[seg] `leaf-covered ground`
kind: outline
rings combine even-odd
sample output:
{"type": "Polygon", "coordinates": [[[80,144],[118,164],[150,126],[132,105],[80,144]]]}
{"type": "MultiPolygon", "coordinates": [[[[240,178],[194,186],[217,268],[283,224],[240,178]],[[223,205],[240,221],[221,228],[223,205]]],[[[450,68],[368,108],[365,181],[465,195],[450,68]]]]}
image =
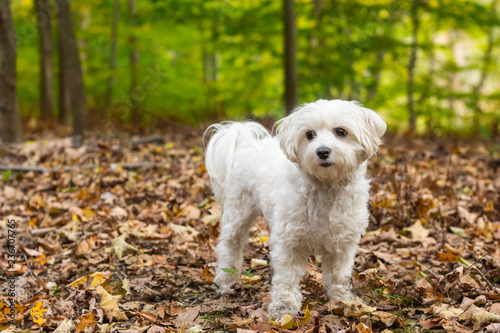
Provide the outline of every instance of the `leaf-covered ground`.
{"type": "Polygon", "coordinates": [[[3,172],[0,191],[1,212],[0,305],[0,328],[15,333],[26,329],[63,332],[172,332],[191,331],[286,332],[290,329],[312,332],[500,332],[500,145],[484,142],[441,139],[434,141],[387,136],[378,156],[370,162],[369,173],[373,178],[370,204],[372,211],[370,227],[357,253],[352,287],[361,300],[349,303],[328,301],[321,289],[321,264],[319,258],[311,258],[302,285],[305,303],[301,316],[272,324],[268,322],[266,310],[269,303],[270,278],[268,230],[264,220],[258,220],[251,231],[245,257],[245,272],[234,296],[218,298],[212,284],[216,259],[214,252],[219,229],[220,205],[213,199],[203,161],[200,133],[172,129],[169,135],[142,144],[125,137],[106,140],[88,140],[82,148],[72,148],[69,140],[35,141],[16,147],[0,147],[0,165],[39,166],[49,170],[3,172]],[[15,263],[9,260],[9,242],[16,245],[15,263]],[[14,324],[9,327],[11,310],[15,313],[14,324]],[[11,305],[10,293],[15,293],[15,307],[11,305]]]}

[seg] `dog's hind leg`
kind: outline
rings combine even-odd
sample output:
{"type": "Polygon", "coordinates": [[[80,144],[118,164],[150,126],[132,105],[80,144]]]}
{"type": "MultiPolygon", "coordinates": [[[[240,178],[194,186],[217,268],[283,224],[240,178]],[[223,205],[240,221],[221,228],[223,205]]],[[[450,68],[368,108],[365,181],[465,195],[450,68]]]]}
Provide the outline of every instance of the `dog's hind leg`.
{"type": "Polygon", "coordinates": [[[235,291],[230,286],[239,281],[243,262],[244,249],[249,237],[249,230],[256,215],[249,202],[244,202],[245,207],[241,207],[241,201],[238,207],[231,203],[226,201],[224,204],[224,208],[221,220],[221,230],[217,247],[216,252],[218,256],[218,266],[216,270],[216,276],[214,281],[217,286],[217,292],[220,294],[229,294],[235,291]],[[232,270],[228,272],[221,269],[232,270]]]}

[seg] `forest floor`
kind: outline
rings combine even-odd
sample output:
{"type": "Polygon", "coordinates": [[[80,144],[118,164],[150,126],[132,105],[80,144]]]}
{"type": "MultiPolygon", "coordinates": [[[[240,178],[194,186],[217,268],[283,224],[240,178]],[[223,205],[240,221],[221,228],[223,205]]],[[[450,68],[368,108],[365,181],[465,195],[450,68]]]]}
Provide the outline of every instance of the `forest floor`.
{"type": "Polygon", "coordinates": [[[327,299],[321,288],[321,263],[315,258],[310,258],[307,275],[301,280],[305,307],[299,317],[269,324],[266,310],[269,303],[270,279],[268,227],[261,218],[252,229],[245,255],[244,273],[235,295],[222,297],[216,296],[213,283],[216,260],[215,250],[222,207],[213,199],[203,160],[201,133],[173,129],[158,142],[140,143],[126,137],[102,140],[88,140],[81,148],[72,148],[69,140],[34,141],[15,147],[0,147],[0,165],[9,165],[12,170],[3,172],[0,191],[0,245],[2,249],[0,260],[0,329],[10,332],[34,330],[65,332],[199,332],[204,331],[285,332],[289,330],[315,332],[500,332],[500,143],[445,139],[429,140],[387,136],[378,156],[369,162],[369,176],[372,177],[370,226],[357,253],[352,288],[362,301],[342,302],[327,299]],[[49,170],[14,170],[13,165],[45,167],[49,170]],[[16,246],[16,256],[10,256],[10,246],[16,246]]]}

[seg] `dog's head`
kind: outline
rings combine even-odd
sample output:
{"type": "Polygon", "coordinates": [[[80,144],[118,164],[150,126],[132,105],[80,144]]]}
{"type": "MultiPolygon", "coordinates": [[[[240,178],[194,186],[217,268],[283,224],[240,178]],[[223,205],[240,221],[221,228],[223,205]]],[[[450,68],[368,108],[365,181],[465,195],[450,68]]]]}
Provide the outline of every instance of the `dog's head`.
{"type": "Polygon", "coordinates": [[[336,100],[320,100],[314,103],[305,104],[283,119],[277,122],[277,137],[282,149],[289,160],[298,164],[301,169],[308,174],[322,181],[334,181],[355,170],[362,163],[376,153],[386,130],[386,125],[382,118],[373,111],[355,102],[336,100]]]}

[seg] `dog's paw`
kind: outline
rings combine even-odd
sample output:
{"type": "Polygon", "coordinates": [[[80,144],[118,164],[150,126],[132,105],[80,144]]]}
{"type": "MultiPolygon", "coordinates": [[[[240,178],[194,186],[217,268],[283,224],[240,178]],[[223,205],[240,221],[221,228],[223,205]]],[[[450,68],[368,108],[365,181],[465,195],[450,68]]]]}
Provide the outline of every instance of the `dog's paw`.
{"type": "Polygon", "coordinates": [[[229,285],[219,285],[221,286],[217,286],[216,291],[217,294],[221,296],[234,294],[235,292],[235,290],[229,285]]]}
{"type": "Polygon", "coordinates": [[[290,304],[288,305],[271,303],[269,307],[269,318],[273,318],[274,320],[279,322],[284,315],[287,314],[294,316],[298,313],[300,309],[300,305],[298,306],[290,304]]]}
{"type": "Polygon", "coordinates": [[[329,287],[327,291],[327,295],[329,299],[335,299],[339,301],[352,301],[355,299],[355,295],[352,292],[347,286],[341,285],[333,285],[329,287]]]}

